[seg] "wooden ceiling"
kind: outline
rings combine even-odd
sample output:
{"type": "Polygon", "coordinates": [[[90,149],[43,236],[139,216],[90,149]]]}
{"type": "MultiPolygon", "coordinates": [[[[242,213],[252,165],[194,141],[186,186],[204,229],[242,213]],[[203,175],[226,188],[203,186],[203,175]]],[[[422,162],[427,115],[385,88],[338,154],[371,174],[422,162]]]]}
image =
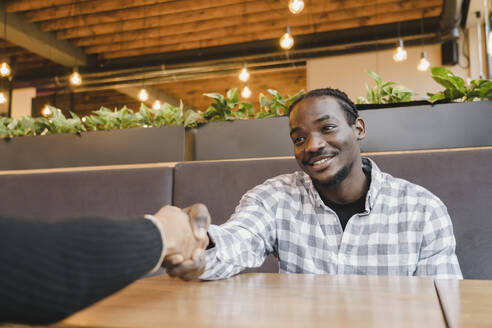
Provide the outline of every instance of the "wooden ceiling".
{"type": "MultiPolygon", "coordinates": [[[[212,55],[225,49],[234,48],[237,59],[258,54],[256,44],[270,42],[278,53],[284,53],[278,45],[278,40],[288,24],[296,41],[304,38],[304,42],[296,42],[293,50],[313,49],[318,35],[341,35],[345,31],[388,25],[392,30],[388,33],[396,37],[396,23],[413,21],[417,27],[420,19],[438,19],[443,6],[443,0],[305,0],[305,8],[300,14],[294,15],[287,10],[288,0],[48,0],[6,0],[6,13],[16,15],[26,22],[33,23],[40,32],[55,36],[55,40],[67,41],[70,46],[83,52],[90,60],[88,66],[82,69],[96,74],[116,62],[124,64],[118,69],[147,67],[149,58],[172,54],[176,57],[189,59],[182,65],[191,64],[204,52],[217,49],[212,55]]],[[[202,76],[194,80],[160,83],[153,86],[198,109],[205,109],[208,100],[200,95],[205,92],[222,92],[231,87],[240,85],[236,75],[228,71],[221,77],[202,76]]],[[[50,76],[53,85],[57,86],[60,72],[70,72],[71,68],[62,66],[49,52],[41,56],[6,41],[0,41],[0,49],[5,57],[9,57],[14,69],[19,76],[28,75],[50,76]]],[[[304,67],[293,69],[289,63],[279,70],[253,73],[250,85],[253,92],[251,99],[256,100],[260,91],[265,93],[267,88],[277,89],[283,94],[291,94],[306,87],[306,75],[304,67]]],[[[125,104],[137,107],[134,100],[113,90],[81,92],[79,96],[70,99],[85,103],[71,108],[83,114],[102,105],[115,108],[125,104]]],[[[69,95],[58,97],[59,101],[68,104],[69,95]]],[[[49,101],[46,97],[38,100],[39,105],[49,101]]],[[[419,27],[413,34],[419,34],[419,27]]],[[[162,65],[169,64],[163,59],[162,65]]],[[[63,92],[68,93],[68,86],[63,92]]]]}
{"type": "Polygon", "coordinates": [[[74,46],[82,47],[87,54],[95,54],[100,59],[107,59],[203,48],[278,38],[285,32],[285,26],[289,25],[294,36],[353,28],[418,19],[422,17],[434,17],[440,14],[443,0],[306,0],[306,7],[299,15],[293,15],[288,10],[286,0],[140,0],[14,0],[7,3],[7,12],[22,13],[25,21],[37,23],[43,31],[55,32],[58,39],[68,39],[74,46]]]}

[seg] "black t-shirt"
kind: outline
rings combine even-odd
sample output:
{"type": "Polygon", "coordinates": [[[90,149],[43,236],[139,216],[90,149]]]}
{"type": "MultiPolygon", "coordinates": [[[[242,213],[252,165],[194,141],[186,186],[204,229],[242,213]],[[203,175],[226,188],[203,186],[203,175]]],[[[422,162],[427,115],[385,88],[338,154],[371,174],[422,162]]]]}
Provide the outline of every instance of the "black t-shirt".
{"type": "MultiPolygon", "coordinates": [[[[359,213],[363,213],[365,210],[365,203],[367,192],[367,190],[359,199],[353,202],[345,204],[339,204],[332,202],[328,200],[323,200],[325,204],[333,210],[337,215],[340,221],[343,230],[344,230],[349,220],[354,214],[359,213]]],[[[368,185],[370,185],[371,179],[370,172],[364,172],[368,180],[368,185]]]]}
{"type": "Polygon", "coordinates": [[[344,230],[349,220],[353,215],[357,213],[361,213],[365,211],[365,207],[366,193],[364,193],[363,196],[354,202],[345,204],[339,204],[326,200],[324,202],[327,206],[331,208],[337,215],[340,221],[343,230],[344,230]]]}

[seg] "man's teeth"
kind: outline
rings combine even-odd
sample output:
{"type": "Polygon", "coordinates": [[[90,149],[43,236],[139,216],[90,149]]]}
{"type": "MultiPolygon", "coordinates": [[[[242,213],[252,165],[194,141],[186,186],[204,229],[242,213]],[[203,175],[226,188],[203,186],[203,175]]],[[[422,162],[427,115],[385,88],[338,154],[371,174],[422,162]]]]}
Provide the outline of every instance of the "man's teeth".
{"type": "Polygon", "coordinates": [[[329,158],[324,158],[326,159],[323,159],[313,162],[312,165],[318,165],[323,164],[329,161],[329,158]]]}

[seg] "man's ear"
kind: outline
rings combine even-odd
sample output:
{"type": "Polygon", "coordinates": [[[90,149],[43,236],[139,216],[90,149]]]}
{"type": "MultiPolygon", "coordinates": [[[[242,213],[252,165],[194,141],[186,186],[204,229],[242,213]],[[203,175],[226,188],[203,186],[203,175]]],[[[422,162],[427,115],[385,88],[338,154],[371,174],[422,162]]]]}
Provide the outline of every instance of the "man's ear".
{"type": "Polygon", "coordinates": [[[355,122],[353,126],[354,130],[355,133],[358,141],[360,141],[364,139],[366,132],[365,124],[364,120],[360,117],[358,117],[355,122]]]}

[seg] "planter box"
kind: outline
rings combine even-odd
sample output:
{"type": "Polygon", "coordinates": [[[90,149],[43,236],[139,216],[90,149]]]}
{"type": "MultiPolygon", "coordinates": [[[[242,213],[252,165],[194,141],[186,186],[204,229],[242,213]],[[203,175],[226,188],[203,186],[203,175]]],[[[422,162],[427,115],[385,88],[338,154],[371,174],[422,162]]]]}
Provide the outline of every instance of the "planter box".
{"type": "Polygon", "coordinates": [[[187,131],[187,139],[194,138],[194,142],[189,143],[190,150],[186,152],[195,160],[206,160],[229,159],[282,156],[293,156],[293,148],[289,133],[289,126],[288,117],[273,117],[275,118],[230,121],[222,122],[213,122],[187,131]]]}
{"type": "Polygon", "coordinates": [[[402,107],[396,104],[397,107],[372,110],[360,110],[360,114],[366,122],[367,134],[361,145],[362,151],[367,152],[443,148],[468,147],[492,145],[492,131],[490,127],[492,120],[492,101],[482,101],[478,102],[429,104],[402,107]]]}
{"type": "MultiPolygon", "coordinates": [[[[443,148],[466,147],[492,145],[492,102],[488,101],[463,103],[444,103],[432,105],[427,102],[418,102],[399,104],[375,105],[366,105],[358,106],[360,115],[366,122],[367,134],[361,145],[362,151],[367,152],[443,148]]],[[[286,156],[293,156],[293,146],[289,136],[289,128],[288,117],[239,121],[210,123],[195,129],[187,130],[187,160],[207,160],[286,156]]]]}
{"type": "Polygon", "coordinates": [[[65,134],[20,137],[9,139],[0,139],[0,170],[32,169],[108,165],[147,163],[178,161],[184,161],[185,133],[183,126],[166,126],[157,128],[135,128],[118,130],[85,132],[81,135],[65,134]]]}

